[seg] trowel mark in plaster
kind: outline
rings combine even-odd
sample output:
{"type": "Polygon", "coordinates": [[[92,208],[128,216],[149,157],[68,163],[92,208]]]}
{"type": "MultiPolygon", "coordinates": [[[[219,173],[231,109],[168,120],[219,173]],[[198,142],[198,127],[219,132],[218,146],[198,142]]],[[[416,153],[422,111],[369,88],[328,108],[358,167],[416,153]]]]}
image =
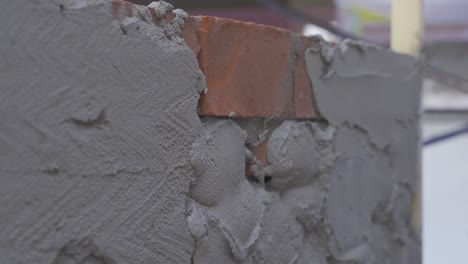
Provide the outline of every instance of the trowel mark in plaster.
{"type": "Polygon", "coordinates": [[[0,44],[2,55],[0,76],[4,111],[0,111],[0,162],[1,166],[0,193],[2,204],[0,216],[0,263],[60,263],[67,261],[74,263],[86,262],[119,263],[190,263],[195,244],[187,227],[185,205],[189,189],[189,181],[193,173],[189,165],[189,151],[202,126],[196,112],[198,92],[206,89],[195,57],[179,36],[167,36],[180,31],[180,20],[170,23],[164,23],[165,31],[138,14],[150,15],[147,8],[133,6],[132,18],[125,17],[128,11],[121,15],[122,21],[111,20],[111,1],[35,1],[17,0],[2,8],[0,19],[0,44]],[[93,242],[81,242],[86,236],[93,242]]]}
{"type": "Polygon", "coordinates": [[[61,249],[52,264],[113,264],[116,262],[111,259],[103,254],[93,242],[91,239],[84,239],[80,241],[71,241],[61,249]]]}
{"type": "Polygon", "coordinates": [[[404,205],[412,203],[412,192],[411,187],[404,183],[394,184],[390,197],[386,201],[382,201],[374,210],[372,216],[372,222],[378,224],[384,225],[389,228],[394,240],[400,242],[401,244],[410,243],[412,232],[410,229],[411,223],[409,222],[411,218],[412,208],[404,205]]]}
{"type": "Polygon", "coordinates": [[[418,243],[414,233],[408,233],[410,226],[407,210],[411,210],[411,202],[406,192],[395,192],[395,188],[404,182],[410,198],[417,177],[419,98],[421,79],[417,64],[414,60],[374,47],[357,43],[342,43],[336,48],[322,42],[323,46],[307,50],[306,63],[309,78],[313,86],[319,112],[337,129],[333,145],[339,156],[332,170],[326,209],[333,232],[329,245],[332,255],[330,260],[338,263],[349,261],[360,263],[373,263],[378,260],[382,263],[419,263],[420,251],[416,250],[418,243]],[[384,204],[389,211],[383,214],[392,221],[384,223],[383,221],[372,222],[375,212],[379,216],[378,204],[384,204]],[[393,239],[400,234],[408,234],[402,246],[400,239],[393,239]],[[400,201],[398,208],[392,206],[394,200],[400,201]],[[343,214],[347,216],[344,222],[343,214]],[[408,126],[401,126],[402,122],[408,126]]]}
{"type": "Polygon", "coordinates": [[[308,49],[306,53],[306,63],[309,79],[313,84],[314,93],[317,98],[317,107],[325,119],[337,125],[347,122],[367,131],[372,141],[380,149],[391,143],[398,122],[415,124],[419,117],[419,103],[421,82],[419,65],[416,60],[406,56],[399,55],[398,61],[391,59],[398,55],[369,44],[350,41],[345,41],[334,47],[318,39],[319,45],[315,48],[308,49]],[[321,74],[316,69],[324,69],[325,73],[321,74]],[[336,97],[338,93],[342,97],[336,97]],[[336,100],[335,104],[329,104],[336,100]],[[413,88],[408,90],[408,86],[413,88]]]}

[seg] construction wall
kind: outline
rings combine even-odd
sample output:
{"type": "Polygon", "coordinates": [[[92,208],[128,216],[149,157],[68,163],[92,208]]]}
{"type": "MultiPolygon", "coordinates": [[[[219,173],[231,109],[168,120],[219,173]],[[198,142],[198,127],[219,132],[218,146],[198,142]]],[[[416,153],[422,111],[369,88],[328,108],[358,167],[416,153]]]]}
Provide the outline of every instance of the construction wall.
{"type": "Polygon", "coordinates": [[[0,13],[0,108],[0,263],[101,263],[312,263],[334,264],[357,263],[420,263],[420,245],[411,224],[412,207],[419,173],[419,99],[420,75],[416,63],[409,58],[361,43],[328,44],[319,38],[306,38],[277,28],[208,17],[191,17],[163,2],[155,3],[148,8],[117,1],[18,0],[4,5],[0,13]]]}

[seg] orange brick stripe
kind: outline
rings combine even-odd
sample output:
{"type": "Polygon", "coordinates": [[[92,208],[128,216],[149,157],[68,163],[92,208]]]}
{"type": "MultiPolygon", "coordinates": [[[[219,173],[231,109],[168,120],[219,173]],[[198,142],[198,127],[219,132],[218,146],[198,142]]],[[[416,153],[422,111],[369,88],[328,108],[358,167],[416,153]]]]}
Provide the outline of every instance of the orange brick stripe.
{"type": "MultiPolygon", "coordinates": [[[[298,119],[315,119],[319,117],[315,107],[312,89],[306,74],[305,63],[305,50],[313,45],[312,41],[306,38],[298,36],[287,30],[275,27],[214,17],[189,17],[186,21],[182,35],[187,44],[197,56],[200,68],[206,77],[208,92],[201,96],[199,104],[199,115],[204,116],[226,117],[234,115],[238,117],[272,117],[298,119]]],[[[115,19],[120,19],[121,9],[128,16],[132,16],[131,5],[127,1],[113,0],[112,13],[115,19]]],[[[160,24],[153,15],[153,22],[156,26],[160,24]]],[[[151,15],[155,11],[150,9],[151,15]]],[[[170,17],[168,13],[166,20],[170,17]]]]}
{"type": "Polygon", "coordinates": [[[201,21],[198,25],[196,34],[200,49],[198,55],[199,65],[207,80],[208,92],[201,97],[199,110],[201,115],[214,116],[228,116],[233,114],[237,117],[275,117],[309,119],[318,117],[313,104],[312,92],[305,70],[304,52],[298,52],[295,42],[306,43],[305,39],[294,37],[290,31],[274,27],[213,17],[201,17],[201,21]]]}

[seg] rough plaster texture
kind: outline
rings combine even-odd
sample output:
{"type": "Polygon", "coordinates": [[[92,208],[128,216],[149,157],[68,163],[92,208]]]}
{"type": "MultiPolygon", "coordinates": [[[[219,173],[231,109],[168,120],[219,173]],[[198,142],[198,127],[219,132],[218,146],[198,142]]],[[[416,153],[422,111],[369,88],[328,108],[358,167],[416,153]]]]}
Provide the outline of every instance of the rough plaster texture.
{"type": "Polygon", "coordinates": [[[194,175],[188,159],[191,145],[200,132],[201,124],[196,112],[199,91],[205,88],[203,78],[193,54],[173,32],[177,33],[179,23],[163,24],[159,28],[143,19],[150,16],[147,9],[139,8],[140,16],[125,19],[121,22],[113,20],[111,1],[20,1],[5,4],[0,11],[0,78],[1,82],[0,111],[0,202],[0,263],[190,263],[195,243],[188,229],[185,206],[190,183],[194,175]]]}
{"type": "MultiPolygon", "coordinates": [[[[116,21],[111,18],[111,1],[19,0],[4,6],[0,16],[0,78],[1,82],[0,165],[0,263],[106,264],[123,263],[300,263],[326,264],[419,263],[419,244],[411,228],[411,203],[418,172],[418,132],[420,76],[416,66],[409,58],[366,46],[346,43],[336,49],[318,40],[317,49],[308,51],[306,60],[319,111],[327,122],[257,119],[222,120],[214,118],[199,119],[196,112],[198,94],[206,88],[194,55],[178,36],[186,14],[180,10],[174,10],[174,19],[155,27],[146,8],[134,7],[137,15],[116,21]],[[267,139],[268,164],[253,162],[253,177],[245,177],[246,159],[254,160],[251,149],[267,139]]],[[[152,3],[160,17],[173,7],[163,3],[152,3]]]]}
{"type": "Polygon", "coordinates": [[[313,84],[319,111],[337,131],[332,141],[337,155],[328,184],[327,205],[328,222],[334,234],[329,241],[330,251],[337,262],[378,263],[420,263],[420,246],[416,235],[411,226],[412,209],[411,204],[415,194],[419,171],[419,130],[421,74],[417,63],[409,57],[401,56],[388,51],[358,43],[344,42],[336,48],[323,53],[323,49],[309,49],[306,55],[307,66],[310,80],[313,84]],[[324,69],[320,73],[317,69],[324,69]]]}

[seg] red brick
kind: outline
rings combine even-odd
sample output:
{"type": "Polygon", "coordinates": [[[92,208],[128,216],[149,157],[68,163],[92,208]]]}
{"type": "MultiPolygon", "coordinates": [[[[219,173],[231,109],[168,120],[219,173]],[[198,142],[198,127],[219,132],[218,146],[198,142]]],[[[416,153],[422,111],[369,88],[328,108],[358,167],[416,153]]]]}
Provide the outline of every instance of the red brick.
{"type": "Polygon", "coordinates": [[[184,27],[182,33],[182,37],[184,38],[185,42],[191,49],[197,57],[200,50],[200,46],[197,38],[198,24],[197,20],[193,17],[188,17],[184,24],[184,27]]]}
{"type": "MultiPolygon", "coordinates": [[[[262,164],[267,165],[267,148],[268,138],[258,145],[253,149],[253,153],[257,161],[260,161],[262,164]]],[[[245,175],[248,176],[252,176],[252,172],[250,168],[251,164],[252,165],[247,159],[246,161],[246,168],[245,175]]]]}
{"type": "Polygon", "coordinates": [[[260,26],[256,24],[203,16],[198,33],[201,49],[199,55],[199,64],[207,80],[208,92],[200,97],[200,115],[227,116],[233,112],[239,117],[245,117],[292,116],[292,95],[291,82],[288,78],[290,54],[290,45],[292,45],[292,36],[289,31],[268,26],[260,26]]]}
{"type": "Polygon", "coordinates": [[[120,10],[122,3],[122,1],[120,0],[113,0],[112,3],[112,17],[117,20],[120,19],[120,10]]]}
{"type": "Polygon", "coordinates": [[[136,5],[130,2],[119,0],[112,0],[112,17],[117,20],[124,18],[122,16],[130,17],[133,16],[133,9],[136,5]]]}
{"type": "Polygon", "coordinates": [[[268,141],[267,139],[263,141],[263,142],[256,146],[256,147],[253,151],[253,153],[256,159],[264,164],[267,164],[267,145],[268,141]]]}
{"type": "Polygon", "coordinates": [[[125,2],[125,12],[126,16],[131,17],[133,14],[133,4],[129,2],[125,2]]]}
{"type": "Polygon", "coordinates": [[[294,77],[294,109],[295,117],[305,119],[317,118],[318,114],[315,109],[315,103],[312,89],[312,85],[308,78],[307,73],[305,58],[306,50],[314,45],[314,42],[310,38],[302,37],[301,38],[299,50],[301,51],[297,55],[294,77]]]}

